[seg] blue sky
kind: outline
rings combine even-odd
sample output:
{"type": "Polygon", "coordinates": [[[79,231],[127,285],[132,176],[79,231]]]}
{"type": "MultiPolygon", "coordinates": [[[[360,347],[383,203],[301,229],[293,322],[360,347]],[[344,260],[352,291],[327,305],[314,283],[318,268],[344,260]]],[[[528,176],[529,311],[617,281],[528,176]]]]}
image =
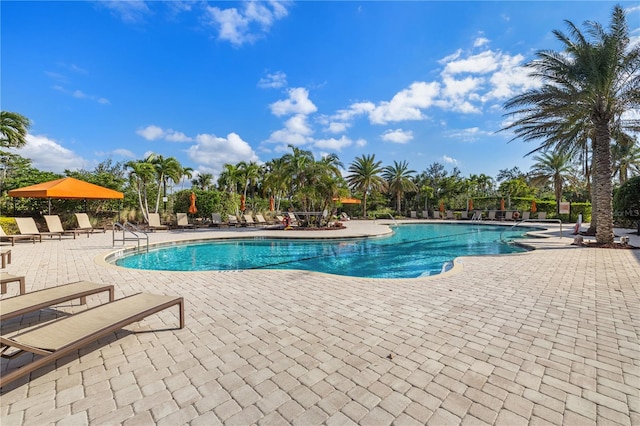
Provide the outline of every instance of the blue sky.
{"type": "Polygon", "coordinates": [[[625,6],[632,36],[640,39],[640,8],[637,2],[579,1],[504,1],[500,2],[468,1],[196,2],[164,1],[109,2],[1,1],[1,110],[18,112],[33,120],[27,146],[17,152],[42,170],[91,169],[104,160],[125,161],[144,158],[149,152],[175,157],[185,166],[217,176],[224,164],[245,161],[264,162],[290,151],[289,144],[311,151],[317,156],[335,152],[346,167],[358,156],[374,154],[386,166],[406,159],[410,168],[420,172],[436,161],[451,169],[456,165],[464,176],[482,173],[495,176],[499,170],[516,166],[527,172],[533,159],[522,157],[536,145],[510,141],[510,133],[495,133],[506,124],[502,107],[506,99],[537,84],[520,68],[540,49],[560,49],[551,30],[566,30],[565,19],[581,26],[588,19],[608,25],[614,4],[625,6]]]}

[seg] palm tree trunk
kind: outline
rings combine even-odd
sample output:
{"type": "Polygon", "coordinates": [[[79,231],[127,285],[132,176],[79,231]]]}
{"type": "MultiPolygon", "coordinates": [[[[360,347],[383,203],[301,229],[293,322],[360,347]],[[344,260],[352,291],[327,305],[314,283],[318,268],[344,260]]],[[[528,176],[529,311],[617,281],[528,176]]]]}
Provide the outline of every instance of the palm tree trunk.
{"type": "Polygon", "coordinates": [[[593,188],[594,192],[595,210],[592,206],[592,216],[594,216],[597,222],[596,235],[596,242],[605,244],[613,242],[614,238],[613,225],[613,218],[611,168],[610,133],[608,122],[605,121],[601,123],[595,123],[596,135],[594,142],[593,154],[594,158],[593,188]]]}

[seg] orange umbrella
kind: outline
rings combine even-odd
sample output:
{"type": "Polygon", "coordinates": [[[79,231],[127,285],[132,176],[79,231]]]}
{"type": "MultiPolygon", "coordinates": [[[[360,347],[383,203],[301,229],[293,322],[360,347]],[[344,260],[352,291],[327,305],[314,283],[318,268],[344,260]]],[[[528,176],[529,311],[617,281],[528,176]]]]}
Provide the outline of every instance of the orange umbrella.
{"type": "Polygon", "coordinates": [[[241,201],[240,210],[243,211],[245,210],[245,199],[244,195],[241,195],[241,201]]]}
{"type": "Polygon", "coordinates": [[[473,210],[473,200],[471,199],[469,199],[468,205],[468,209],[469,211],[473,210]]]}
{"type": "Polygon", "coordinates": [[[532,200],[531,209],[531,213],[535,213],[537,212],[537,208],[536,201],[534,200],[532,200]]]}
{"type": "Polygon", "coordinates": [[[191,192],[190,197],[190,201],[191,203],[189,208],[188,211],[190,214],[194,214],[197,213],[197,209],[195,204],[196,198],[196,196],[194,192],[191,192]]]}
{"type": "Polygon", "coordinates": [[[502,198],[500,204],[500,210],[505,210],[505,203],[504,198],[502,198]]]}
{"type": "Polygon", "coordinates": [[[273,196],[271,197],[270,198],[269,203],[269,207],[270,211],[274,211],[274,201],[275,201],[273,196]]]}
{"type": "Polygon", "coordinates": [[[440,202],[439,209],[441,213],[442,211],[442,214],[445,210],[444,202],[440,202]]]}

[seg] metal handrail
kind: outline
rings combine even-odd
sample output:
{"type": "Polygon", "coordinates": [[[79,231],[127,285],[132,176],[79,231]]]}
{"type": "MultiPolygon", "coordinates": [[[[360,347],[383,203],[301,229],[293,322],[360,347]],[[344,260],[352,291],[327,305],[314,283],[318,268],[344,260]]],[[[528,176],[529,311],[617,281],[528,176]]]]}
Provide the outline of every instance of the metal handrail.
{"type": "Polygon", "coordinates": [[[510,231],[514,228],[523,223],[528,222],[550,222],[559,223],[560,225],[560,238],[563,238],[562,221],[559,219],[525,219],[519,222],[518,222],[513,225],[508,229],[501,231],[500,236],[500,242],[504,242],[503,236],[504,232],[510,231]]]}
{"type": "Polygon", "coordinates": [[[147,252],[149,249],[149,239],[148,234],[138,227],[127,221],[122,224],[118,222],[114,223],[112,229],[112,234],[113,240],[112,244],[115,246],[115,241],[122,241],[124,246],[125,241],[137,241],[137,247],[140,251],[140,242],[142,238],[146,239],[146,246],[147,252]],[[116,239],[116,232],[122,230],[122,239],[116,239]],[[133,234],[133,237],[127,237],[127,233],[133,234]],[[143,235],[139,235],[139,233],[143,235]]]}

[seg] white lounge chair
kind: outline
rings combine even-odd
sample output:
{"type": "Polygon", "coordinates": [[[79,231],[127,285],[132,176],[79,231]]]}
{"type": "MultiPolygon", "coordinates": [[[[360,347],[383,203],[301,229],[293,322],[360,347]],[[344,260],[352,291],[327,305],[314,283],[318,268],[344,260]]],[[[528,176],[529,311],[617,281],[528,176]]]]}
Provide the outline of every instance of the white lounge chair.
{"type": "Polygon", "coordinates": [[[537,218],[537,219],[541,220],[545,220],[546,218],[546,212],[539,212],[537,218]]]}
{"type": "Polygon", "coordinates": [[[220,227],[226,225],[222,220],[221,215],[218,213],[212,213],[212,217],[211,226],[214,227],[220,227]]]}
{"type": "Polygon", "coordinates": [[[26,375],[63,357],[73,353],[100,339],[148,316],[159,312],[172,306],[179,305],[180,328],[184,328],[184,301],[182,297],[167,296],[139,293],[128,297],[94,307],[86,310],[11,336],[0,336],[0,355],[7,358],[13,358],[26,352],[41,356],[33,361],[1,376],[2,386],[5,386],[21,377],[26,375]]]}
{"type": "Polygon", "coordinates": [[[426,210],[424,211],[422,211],[422,218],[424,219],[428,219],[429,217],[428,211],[426,210]]]}
{"type": "Polygon", "coordinates": [[[506,211],[505,213],[504,220],[507,221],[513,221],[513,212],[511,211],[506,211]]]}
{"type": "Polygon", "coordinates": [[[256,221],[257,225],[265,226],[270,224],[270,222],[266,220],[262,214],[256,214],[256,221]]]}
{"type": "Polygon", "coordinates": [[[231,214],[228,214],[228,225],[231,226],[237,227],[241,226],[241,225],[236,216],[231,214]]]}
{"type": "Polygon", "coordinates": [[[51,239],[54,236],[58,236],[60,241],[63,233],[59,232],[40,232],[38,229],[34,219],[30,217],[16,217],[15,220],[18,227],[21,235],[30,235],[43,236],[49,236],[51,239]]]}
{"type": "Polygon", "coordinates": [[[529,220],[530,218],[530,211],[525,211],[522,213],[521,220],[529,220]]]}
{"type": "Polygon", "coordinates": [[[490,210],[488,213],[487,221],[488,220],[496,220],[496,211],[494,210],[490,210]]]}

